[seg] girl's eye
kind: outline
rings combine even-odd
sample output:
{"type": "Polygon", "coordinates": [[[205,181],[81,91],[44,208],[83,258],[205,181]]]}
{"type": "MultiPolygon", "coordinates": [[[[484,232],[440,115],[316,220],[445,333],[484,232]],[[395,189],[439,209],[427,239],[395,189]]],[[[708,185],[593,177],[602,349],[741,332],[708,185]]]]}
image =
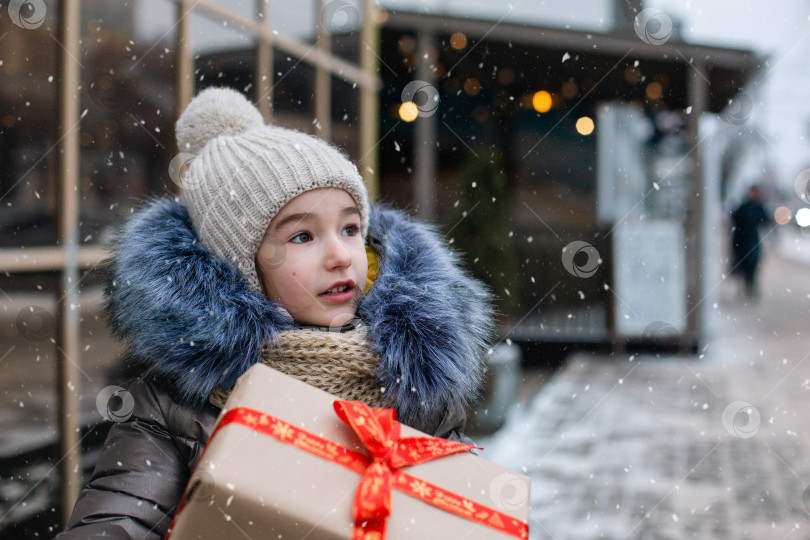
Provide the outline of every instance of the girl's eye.
{"type": "Polygon", "coordinates": [[[358,234],[359,232],[359,227],[356,225],[348,225],[344,230],[347,236],[354,236],[358,234]]]}
{"type": "Polygon", "coordinates": [[[305,232],[301,232],[293,237],[290,242],[299,243],[304,243],[312,240],[310,234],[305,232]]]}

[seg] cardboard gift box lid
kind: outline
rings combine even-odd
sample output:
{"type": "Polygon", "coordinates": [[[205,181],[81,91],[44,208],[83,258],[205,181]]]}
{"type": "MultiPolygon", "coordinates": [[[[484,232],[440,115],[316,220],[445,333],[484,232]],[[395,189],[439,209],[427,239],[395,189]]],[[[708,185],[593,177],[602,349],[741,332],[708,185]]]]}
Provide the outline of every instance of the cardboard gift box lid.
{"type": "MultiPolygon", "coordinates": [[[[326,540],[350,539],[353,528],[352,506],[360,475],[342,466],[239,424],[227,424],[210,439],[186,489],[183,502],[171,530],[171,540],[230,537],[326,540]]],[[[256,364],[238,380],[220,417],[237,406],[256,409],[357,452],[368,454],[351,427],[339,419],[333,408],[334,396],[261,364],[256,364]]],[[[409,474],[522,522],[528,522],[530,479],[467,452],[463,452],[401,469],[409,474]]],[[[445,539],[451,536],[480,539],[504,539],[513,537],[488,526],[460,517],[393,489],[391,509],[387,524],[387,539],[445,539]]],[[[428,437],[424,433],[403,425],[401,437],[428,437]]]]}

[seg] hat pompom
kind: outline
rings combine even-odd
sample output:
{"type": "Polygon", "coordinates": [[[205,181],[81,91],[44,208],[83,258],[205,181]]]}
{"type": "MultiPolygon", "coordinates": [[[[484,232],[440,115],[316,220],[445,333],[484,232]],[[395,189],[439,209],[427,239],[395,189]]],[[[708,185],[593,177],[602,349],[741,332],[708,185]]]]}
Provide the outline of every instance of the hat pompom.
{"type": "Polygon", "coordinates": [[[196,96],[189,104],[178,120],[176,126],[176,137],[179,151],[198,154],[208,141],[223,135],[237,135],[264,124],[263,117],[256,107],[252,104],[240,93],[234,90],[226,88],[208,88],[196,96]]]}

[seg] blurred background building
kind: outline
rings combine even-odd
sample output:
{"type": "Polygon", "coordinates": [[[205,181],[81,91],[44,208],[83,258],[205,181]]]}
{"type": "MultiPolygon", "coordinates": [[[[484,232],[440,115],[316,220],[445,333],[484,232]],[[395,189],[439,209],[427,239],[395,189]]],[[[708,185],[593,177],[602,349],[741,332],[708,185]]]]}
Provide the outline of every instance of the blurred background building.
{"type": "Polygon", "coordinates": [[[695,350],[706,330],[704,313],[724,255],[716,229],[726,197],[754,179],[740,172],[743,158],[757,162],[744,168],[756,171],[769,144],[750,125],[765,60],[750,50],[687,42],[676,20],[637,1],[519,2],[515,5],[451,0],[428,2],[309,0],[294,3],[245,0],[132,0],[124,4],[91,0],[0,2],[0,293],[4,320],[0,364],[3,375],[2,420],[12,434],[0,444],[0,531],[6,538],[49,534],[60,527],[67,505],[91,470],[105,428],[95,405],[100,390],[128,379],[119,345],[109,336],[101,309],[104,248],[114,227],[149,197],[180,194],[174,120],[194,93],[207,86],[230,86],[256,101],[268,121],[319,135],[344,149],[359,165],[373,195],[434,223],[462,253],[471,270],[491,286],[498,306],[500,335],[522,345],[528,359],[557,357],[572,349],[659,346],[695,350]]]}

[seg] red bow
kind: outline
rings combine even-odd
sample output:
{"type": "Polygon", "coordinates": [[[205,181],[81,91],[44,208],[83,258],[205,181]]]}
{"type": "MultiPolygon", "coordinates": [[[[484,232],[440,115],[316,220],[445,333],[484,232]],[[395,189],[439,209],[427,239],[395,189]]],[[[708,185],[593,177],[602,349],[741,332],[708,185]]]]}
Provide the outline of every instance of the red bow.
{"type": "Polygon", "coordinates": [[[407,466],[426,462],[444,456],[469,450],[475,446],[439,438],[419,437],[400,438],[401,424],[396,421],[396,411],[392,409],[372,409],[362,402],[354,401],[336,401],[334,405],[335,411],[342,420],[351,426],[365,446],[372,460],[364,471],[355,496],[353,508],[355,523],[352,540],[364,540],[368,538],[384,538],[387,517],[391,510],[391,483],[392,471],[407,466]]]}

